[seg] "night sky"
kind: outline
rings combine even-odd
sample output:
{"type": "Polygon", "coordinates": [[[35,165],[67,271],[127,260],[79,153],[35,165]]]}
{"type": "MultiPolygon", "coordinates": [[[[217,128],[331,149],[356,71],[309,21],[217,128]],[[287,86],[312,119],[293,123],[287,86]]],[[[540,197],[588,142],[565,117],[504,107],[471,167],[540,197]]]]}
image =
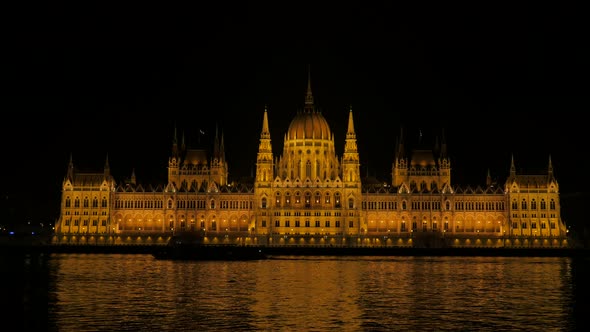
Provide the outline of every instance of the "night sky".
{"type": "Polygon", "coordinates": [[[286,9],[259,6],[160,11],[156,8],[130,16],[107,11],[74,19],[61,20],[42,15],[14,27],[15,46],[4,49],[2,88],[4,171],[2,177],[3,207],[19,220],[54,220],[58,217],[61,186],[71,154],[78,169],[101,172],[107,155],[116,180],[123,181],[134,169],[139,183],[164,183],[175,126],[190,145],[211,143],[217,127],[224,135],[231,179],[251,175],[255,162],[264,108],[267,104],[274,154],[282,153],[283,137],[293,116],[303,107],[309,64],[314,99],[333,131],[338,155],[342,152],[349,106],[353,108],[362,173],[389,181],[396,139],[402,126],[409,144],[416,142],[421,131],[425,143],[444,130],[453,167],[453,184],[483,185],[488,169],[500,182],[508,175],[511,155],[519,172],[545,173],[550,155],[564,198],[587,193],[589,184],[585,114],[589,107],[587,95],[587,22],[578,8],[560,7],[515,8],[399,8],[382,4],[371,8],[346,5],[328,10],[298,3],[286,9]]]}

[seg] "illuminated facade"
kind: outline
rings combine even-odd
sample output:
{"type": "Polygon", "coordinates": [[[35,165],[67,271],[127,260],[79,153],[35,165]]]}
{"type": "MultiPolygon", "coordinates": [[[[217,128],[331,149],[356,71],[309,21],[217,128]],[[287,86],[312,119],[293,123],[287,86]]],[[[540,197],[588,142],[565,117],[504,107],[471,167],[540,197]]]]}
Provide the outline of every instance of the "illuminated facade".
{"type": "Polygon", "coordinates": [[[164,239],[179,231],[201,231],[210,243],[230,242],[248,244],[275,245],[388,246],[403,246],[436,247],[440,246],[503,247],[562,247],[568,245],[566,226],[560,216],[559,185],[554,177],[552,163],[549,157],[547,173],[542,175],[518,175],[512,159],[508,177],[503,186],[494,185],[489,174],[486,187],[455,186],[451,181],[451,165],[444,137],[431,148],[406,150],[402,133],[394,150],[390,183],[371,183],[361,178],[359,156],[352,109],[348,112],[348,124],[342,156],[336,154],[334,136],[325,118],[315,107],[309,80],[304,108],[295,115],[285,135],[282,155],[274,155],[266,108],[263,114],[254,182],[250,184],[228,183],[228,165],[225,158],[224,139],[216,133],[213,151],[210,157],[205,149],[190,149],[175,133],[168,165],[168,182],[154,186],[137,185],[134,174],[127,183],[117,183],[110,173],[108,158],[101,173],[78,173],[70,160],[62,191],[61,214],[56,226],[56,242],[105,239],[123,243],[132,238],[149,242],[164,239]]]}

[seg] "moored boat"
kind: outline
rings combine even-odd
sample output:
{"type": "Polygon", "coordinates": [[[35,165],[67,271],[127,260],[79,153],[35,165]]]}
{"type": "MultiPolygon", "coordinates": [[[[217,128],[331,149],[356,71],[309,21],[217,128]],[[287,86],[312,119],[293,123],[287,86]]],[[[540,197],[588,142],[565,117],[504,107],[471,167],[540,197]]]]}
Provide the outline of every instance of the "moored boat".
{"type": "Polygon", "coordinates": [[[157,259],[190,260],[258,260],[268,258],[261,247],[232,244],[206,244],[202,242],[202,237],[195,233],[188,233],[186,234],[176,235],[171,238],[167,245],[157,249],[152,254],[157,259]]]}

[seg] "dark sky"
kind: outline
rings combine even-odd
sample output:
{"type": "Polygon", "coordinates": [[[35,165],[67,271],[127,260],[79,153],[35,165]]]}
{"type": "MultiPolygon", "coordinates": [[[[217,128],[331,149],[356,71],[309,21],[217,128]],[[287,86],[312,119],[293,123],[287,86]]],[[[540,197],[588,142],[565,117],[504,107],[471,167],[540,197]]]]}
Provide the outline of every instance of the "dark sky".
{"type": "Polygon", "coordinates": [[[388,180],[396,139],[402,126],[410,144],[421,130],[427,142],[444,129],[453,166],[453,184],[483,185],[488,168],[500,181],[507,176],[512,154],[518,170],[531,173],[545,172],[550,154],[562,192],[567,195],[586,190],[589,180],[586,156],[587,68],[587,21],[578,7],[501,8],[399,8],[383,4],[367,7],[348,5],[326,9],[300,3],[287,8],[252,6],[162,10],[152,8],[129,15],[105,8],[74,18],[63,19],[41,14],[13,26],[14,47],[4,48],[2,103],[4,124],[2,132],[5,169],[2,176],[4,203],[21,218],[57,218],[61,185],[70,155],[79,169],[100,171],[108,154],[113,173],[121,182],[134,168],[139,182],[155,184],[164,180],[175,125],[191,144],[197,142],[199,129],[207,132],[200,142],[211,140],[217,127],[225,135],[226,153],[232,178],[249,175],[255,162],[264,106],[268,106],[274,154],[282,152],[283,136],[293,116],[303,106],[309,63],[315,100],[335,134],[337,153],[342,151],[349,106],[353,107],[363,173],[388,180]]]}

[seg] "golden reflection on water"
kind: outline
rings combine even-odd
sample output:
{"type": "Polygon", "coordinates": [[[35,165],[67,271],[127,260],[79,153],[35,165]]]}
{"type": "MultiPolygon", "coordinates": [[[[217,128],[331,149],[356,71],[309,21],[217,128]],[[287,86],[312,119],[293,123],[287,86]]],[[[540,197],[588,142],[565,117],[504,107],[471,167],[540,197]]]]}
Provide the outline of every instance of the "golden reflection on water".
{"type": "Polygon", "coordinates": [[[361,278],[361,270],[350,268],[342,268],[342,261],[334,258],[315,259],[288,259],[272,262],[275,264],[263,264],[259,271],[254,296],[256,300],[252,309],[256,316],[255,330],[272,330],[276,320],[284,320],[286,314],[289,319],[286,323],[285,329],[294,329],[312,330],[320,328],[338,328],[348,330],[358,330],[360,326],[362,311],[357,302],[359,294],[358,283],[361,278]]]}
{"type": "Polygon", "coordinates": [[[49,312],[52,321],[63,331],[95,330],[124,331],[203,331],[208,330],[301,331],[401,331],[447,330],[508,331],[518,330],[535,331],[565,331],[575,324],[571,315],[573,293],[570,258],[442,257],[284,257],[270,260],[239,262],[184,262],[155,260],[149,255],[61,255],[51,256],[52,271],[50,292],[54,293],[49,312]]]}

